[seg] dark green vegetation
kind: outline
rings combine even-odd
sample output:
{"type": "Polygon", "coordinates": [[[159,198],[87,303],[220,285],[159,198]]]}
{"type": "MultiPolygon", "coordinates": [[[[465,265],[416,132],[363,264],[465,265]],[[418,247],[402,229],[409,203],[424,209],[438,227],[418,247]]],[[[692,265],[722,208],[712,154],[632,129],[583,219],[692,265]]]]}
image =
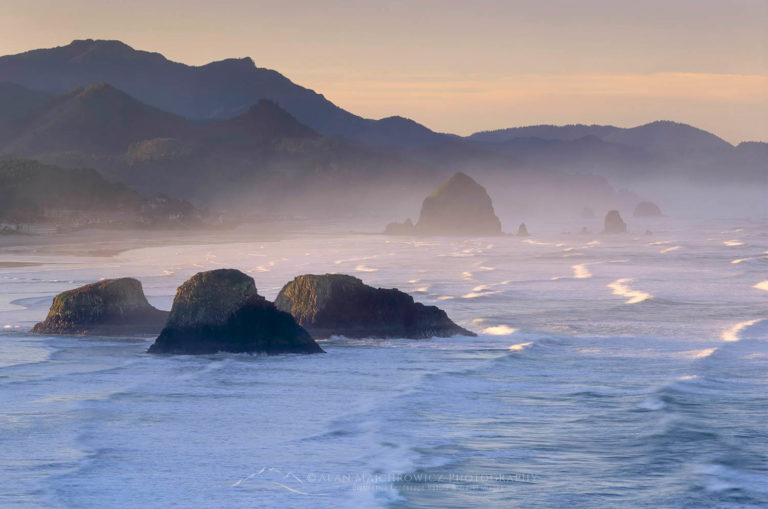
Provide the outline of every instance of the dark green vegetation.
{"type": "Polygon", "coordinates": [[[35,325],[31,332],[43,334],[87,334],[96,335],[155,334],[161,330],[168,316],[167,312],[158,310],[150,305],[145,296],[140,282],[132,278],[120,278],[101,281],[61,293],[54,298],[47,318],[42,322],[35,325]]]}
{"type": "Polygon", "coordinates": [[[300,275],[282,288],[275,302],[276,307],[289,313],[316,338],[327,338],[335,334],[352,338],[405,338],[418,339],[459,335],[474,336],[474,333],[460,327],[450,320],[445,312],[434,306],[427,306],[415,302],[411,296],[396,289],[381,289],[366,285],[359,279],[348,275],[328,274],[324,275],[300,275]]]}
{"type": "Polygon", "coordinates": [[[117,225],[143,227],[154,226],[193,225],[199,222],[198,213],[191,204],[163,196],[147,199],[125,185],[108,181],[93,169],[68,169],[40,163],[36,161],[15,159],[0,162],[0,222],[13,223],[48,222],[64,226],[117,225]]]}
{"type": "Polygon", "coordinates": [[[168,321],[157,340],[149,349],[149,353],[190,354],[209,354],[218,352],[255,353],[277,354],[282,353],[321,353],[322,349],[291,315],[280,310],[257,293],[254,280],[241,272],[233,269],[221,269],[196,274],[178,288],[168,321]]]}

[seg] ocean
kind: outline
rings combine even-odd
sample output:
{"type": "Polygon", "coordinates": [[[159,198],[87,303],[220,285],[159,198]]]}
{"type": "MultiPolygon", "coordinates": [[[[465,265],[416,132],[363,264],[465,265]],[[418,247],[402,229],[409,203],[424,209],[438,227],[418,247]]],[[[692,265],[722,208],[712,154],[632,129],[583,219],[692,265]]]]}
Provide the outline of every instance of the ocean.
{"type": "Polygon", "coordinates": [[[252,507],[299,508],[634,507],[661,508],[768,507],[768,222],[753,220],[690,222],[661,219],[630,222],[637,231],[654,230],[654,235],[578,235],[553,227],[528,238],[403,238],[361,234],[307,233],[274,238],[132,249],[108,258],[6,250],[0,256],[0,506],[25,508],[252,507]],[[154,356],[145,353],[153,337],[104,338],[31,335],[26,331],[43,318],[55,293],[103,278],[130,276],[140,279],[151,303],[169,310],[176,288],[195,272],[225,267],[237,268],[253,276],[260,293],[273,300],[281,287],[299,273],[352,273],[373,286],[400,288],[421,302],[440,306],[459,324],[478,333],[476,338],[365,340],[335,338],[322,342],[326,355],[256,355],[154,356]]]}

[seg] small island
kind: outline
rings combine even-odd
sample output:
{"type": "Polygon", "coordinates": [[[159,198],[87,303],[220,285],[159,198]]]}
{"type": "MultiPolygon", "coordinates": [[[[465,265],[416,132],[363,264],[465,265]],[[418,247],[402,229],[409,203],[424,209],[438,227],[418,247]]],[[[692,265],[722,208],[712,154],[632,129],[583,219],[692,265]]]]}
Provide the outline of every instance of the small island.
{"type": "Polygon", "coordinates": [[[105,335],[158,334],[170,313],[159,310],[150,305],[145,296],[140,282],[132,278],[120,278],[100,281],[58,294],[54,299],[47,317],[44,321],[35,325],[31,332],[41,334],[82,334],[105,335]]]}
{"type": "Polygon", "coordinates": [[[448,337],[457,335],[476,336],[472,332],[457,325],[449,319],[446,313],[435,306],[428,306],[415,302],[411,296],[396,289],[385,289],[368,286],[359,279],[352,276],[340,274],[300,275],[282,288],[275,302],[277,308],[289,313],[316,338],[322,339],[337,335],[353,338],[397,338],[420,339],[435,337],[448,337]]]}

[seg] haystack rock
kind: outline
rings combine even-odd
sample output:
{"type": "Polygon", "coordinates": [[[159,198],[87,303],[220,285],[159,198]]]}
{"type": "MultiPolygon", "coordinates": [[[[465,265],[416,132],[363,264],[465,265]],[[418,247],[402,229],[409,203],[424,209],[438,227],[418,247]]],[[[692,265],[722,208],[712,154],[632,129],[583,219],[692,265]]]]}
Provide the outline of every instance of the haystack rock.
{"type": "Polygon", "coordinates": [[[458,172],[438,186],[423,202],[419,220],[414,228],[415,233],[423,235],[498,235],[502,233],[501,224],[494,211],[491,199],[485,189],[466,174],[458,172]]]}
{"type": "Polygon", "coordinates": [[[603,233],[613,234],[626,233],[627,231],[627,226],[621,217],[619,212],[616,210],[611,210],[606,214],[603,233]]]}
{"type": "Polygon", "coordinates": [[[643,218],[652,217],[662,217],[663,215],[659,207],[655,203],[647,201],[642,202],[638,203],[633,212],[633,217],[643,218]]]}
{"type": "Polygon", "coordinates": [[[61,293],[54,298],[47,318],[33,327],[32,332],[43,334],[83,334],[106,335],[156,334],[162,329],[169,312],[159,310],[150,305],[145,296],[140,282],[132,278],[121,278],[104,280],[61,293]]]}
{"type": "Polygon", "coordinates": [[[475,334],[457,325],[449,319],[445,312],[434,306],[428,306],[415,302],[411,296],[396,289],[381,289],[366,285],[359,279],[348,275],[328,274],[324,275],[303,275],[297,277],[282,288],[275,302],[278,309],[288,312],[316,338],[325,338],[336,335],[352,338],[401,338],[420,339],[434,337],[448,337],[457,335],[474,336],[475,334]]]}
{"type": "Polygon", "coordinates": [[[178,288],[168,321],[156,341],[149,349],[149,353],[195,354],[209,354],[219,352],[238,352],[276,354],[281,353],[318,353],[323,351],[305,329],[301,327],[291,315],[279,310],[258,293],[252,278],[237,270],[231,269],[221,269],[198,273],[178,288]]]}
{"type": "Polygon", "coordinates": [[[525,237],[530,236],[530,234],[527,229],[525,223],[521,223],[519,227],[517,232],[517,236],[521,236],[525,237]]]}
{"type": "Polygon", "coordinates": [[[405,222],[401,223],[395,222],[389,223],[386,227],[384,233],[388,235],[412,235],[414,232],[414,226],[412,221],[409,217],[405,222]]]}

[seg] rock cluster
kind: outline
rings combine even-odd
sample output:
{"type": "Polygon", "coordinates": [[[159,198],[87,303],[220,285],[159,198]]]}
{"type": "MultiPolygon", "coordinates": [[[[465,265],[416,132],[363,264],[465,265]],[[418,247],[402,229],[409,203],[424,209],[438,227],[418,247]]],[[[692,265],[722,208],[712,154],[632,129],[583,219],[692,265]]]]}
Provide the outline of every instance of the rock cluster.
{"type": "Polygon", "coordinates": [[[156,341],[149,349],[149,353],[206,354],[219,352],[278,353],[318,353],[323,351],[306,330],[301,327],[290,314],[281,311],[257,293],[254,280],[240,271],[232,269],[220,269],[196,274],[178,288],[168,321],[156,341]]]}

